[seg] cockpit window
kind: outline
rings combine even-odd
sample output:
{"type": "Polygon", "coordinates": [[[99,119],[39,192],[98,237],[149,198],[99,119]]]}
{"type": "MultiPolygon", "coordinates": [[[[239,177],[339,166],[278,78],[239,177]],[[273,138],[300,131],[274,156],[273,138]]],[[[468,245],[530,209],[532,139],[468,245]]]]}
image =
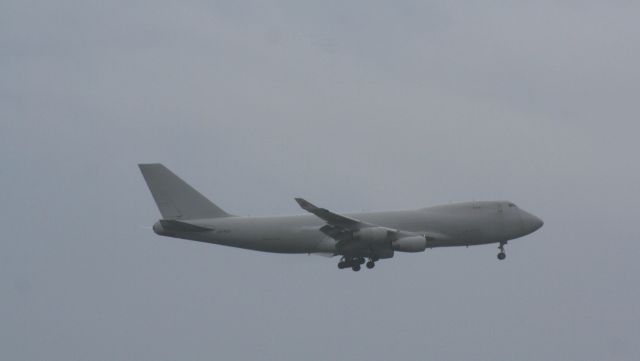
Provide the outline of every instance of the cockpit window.
{"type": "Polygon", "coordinates": [[[518,208],[517,207],[516,205],[512,203],[508,203],[508,207],[518,208]]]}

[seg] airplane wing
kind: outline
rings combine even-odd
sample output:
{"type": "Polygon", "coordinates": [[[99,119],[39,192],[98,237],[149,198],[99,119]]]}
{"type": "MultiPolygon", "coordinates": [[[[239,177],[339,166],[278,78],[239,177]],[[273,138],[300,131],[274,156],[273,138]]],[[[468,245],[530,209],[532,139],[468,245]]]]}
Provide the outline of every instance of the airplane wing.
{"type": "Polygon", "coordinates": [[[320,208],[316,206],[302,198],[295,198],[296,202],[300,205],[301,208],[309,212],[326,221],[329,225],[338,226],[343,228],[347,228],[355,230],[361,228],[367,227],[373,225],[335,213],[323,208],[320,208]]]}
{"type": "Polygon", "coordinates": [[[367,257],[372,259],[391,258],[396,248],[407,252],[424,251],[429,236],[423,234],[391,228],[370,223],[335,213],[323,208],[318,207],[301,198],[295,198],[300,207],[318,217],[327,223],[318,230],[337,241],[334,254],[350,255],[352,261],[340,261],[344,267],[354,267],[353,259],[367,257]],[[396,245],[394,242],[405,239],[412,241],[404,246],[400,244],[396,245]]]}
{"type": "Polygon", "coordinates": [[[330,211],[316,206],[302,198],[295,198],[296,202],[305,210],[315,215],[325,221],[327,224],[319,229],[320,231],[332,238],[340,242],[347,242],[354,241],[354,234],[364,228],[368,228],[373,227],[387,229],[387,231],[395,235],[402,233],[396,230],[369,223],[342,215],[330,211]]]}

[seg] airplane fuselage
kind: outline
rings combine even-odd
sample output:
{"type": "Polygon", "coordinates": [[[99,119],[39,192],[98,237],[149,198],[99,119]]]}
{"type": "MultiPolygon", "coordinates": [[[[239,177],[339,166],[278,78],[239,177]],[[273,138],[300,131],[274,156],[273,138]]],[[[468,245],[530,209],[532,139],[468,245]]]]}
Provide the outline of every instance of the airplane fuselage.
{"type": "Polygon", "coordinates": [[[337,268],[351,268],[357,272],[365,261],[367,268],[373,268],[377,260],[393,257],[394,252],[422,252],[428,248],[462,246],[499,243],[498,259],[505,259],[504,245],[510,240],[530,234],[542,226],[543,222],[535,216],[506,201],[458,203],[411,210],[341,214],[317,206],[302,198],[294,198],[299,206],[310,214],[291,216],[257,217],[239,217],[226,212],[208,199],[163,165],[155,164],[139,164],[141,171],[162,217],[153,227],[154,232],[159,235],[266,252],[283,253],[317,253],[342,256],[337,268]]]}
{"type": "MultiPolygon", "coordinates": [[[[388,228],[418,233],[428,237],[427,248],[501,243],[530,234],[542,226],[542,221],[508,202],[472,202],[449,204],[413,210],[378,212],[354,213],[345,215],[353,218],[388,228]]],[[[287,253],[339,253],[336,247],[337,242],[320,231],[326,222],[313,215],[298,215],[294,216],[250,217],[227,217],[207,219],[193,219],[184,222],[208,229],[207,231],[166,229],[159,221],[153,228],[157,234],[167,236],[266,252],[287,253]]]]}

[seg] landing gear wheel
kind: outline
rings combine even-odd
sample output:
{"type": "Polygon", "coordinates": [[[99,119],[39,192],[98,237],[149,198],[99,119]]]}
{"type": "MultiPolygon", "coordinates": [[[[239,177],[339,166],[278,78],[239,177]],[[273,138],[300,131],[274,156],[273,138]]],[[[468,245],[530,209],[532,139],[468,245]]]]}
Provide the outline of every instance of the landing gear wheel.
{"type": "Polygon", "coordinates": [[[366,263],[366,267],[369,269],[371,269],[375,267],[375,262],[372,260],[371,260],[366,263]]]}
{"type": "Polygon", "coordinates": [[[360,270],[361,269],[360,265],[354,265],[353,267],[352,265],[352,270],[356,272],[360,270]]]}
{"type": "Polygon", "coordinates": [[[341,269],[343,269],[347,267],[345,262],[344,261],[340,261],[338,264],[338,268],[341,269]]]}
{"type": "Polygon", "coordinates": [[[503,260],[507,257],[506,256],[504,249],[504,245],[506,244],[506,242],[504,243],[500,243],[498,247],[500,252],[498,253],[497,257],[499,260],[503,260]]]}

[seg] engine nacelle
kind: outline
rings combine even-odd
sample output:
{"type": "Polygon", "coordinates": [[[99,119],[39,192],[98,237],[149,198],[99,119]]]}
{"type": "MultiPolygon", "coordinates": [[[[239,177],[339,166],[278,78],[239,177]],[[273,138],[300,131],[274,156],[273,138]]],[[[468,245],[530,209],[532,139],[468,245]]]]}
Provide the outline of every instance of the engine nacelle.
{"type": "Polygon", "coordinates": [[[425,251],[427,245],[427,241],[426,237],[422,236],[412,236],[400,238],[392,242],[393,249],[397,251],[404,252],[420,252],[425,251]]]}
{"type": "Polygon", "coordinates": [[[384,228],[378,227],[372,227],[368,228],[364,228],[359,230],[355,233],[355,238],[363,242],[371,244],[382,244],[389,241],[389,230],[384,228]]]}

